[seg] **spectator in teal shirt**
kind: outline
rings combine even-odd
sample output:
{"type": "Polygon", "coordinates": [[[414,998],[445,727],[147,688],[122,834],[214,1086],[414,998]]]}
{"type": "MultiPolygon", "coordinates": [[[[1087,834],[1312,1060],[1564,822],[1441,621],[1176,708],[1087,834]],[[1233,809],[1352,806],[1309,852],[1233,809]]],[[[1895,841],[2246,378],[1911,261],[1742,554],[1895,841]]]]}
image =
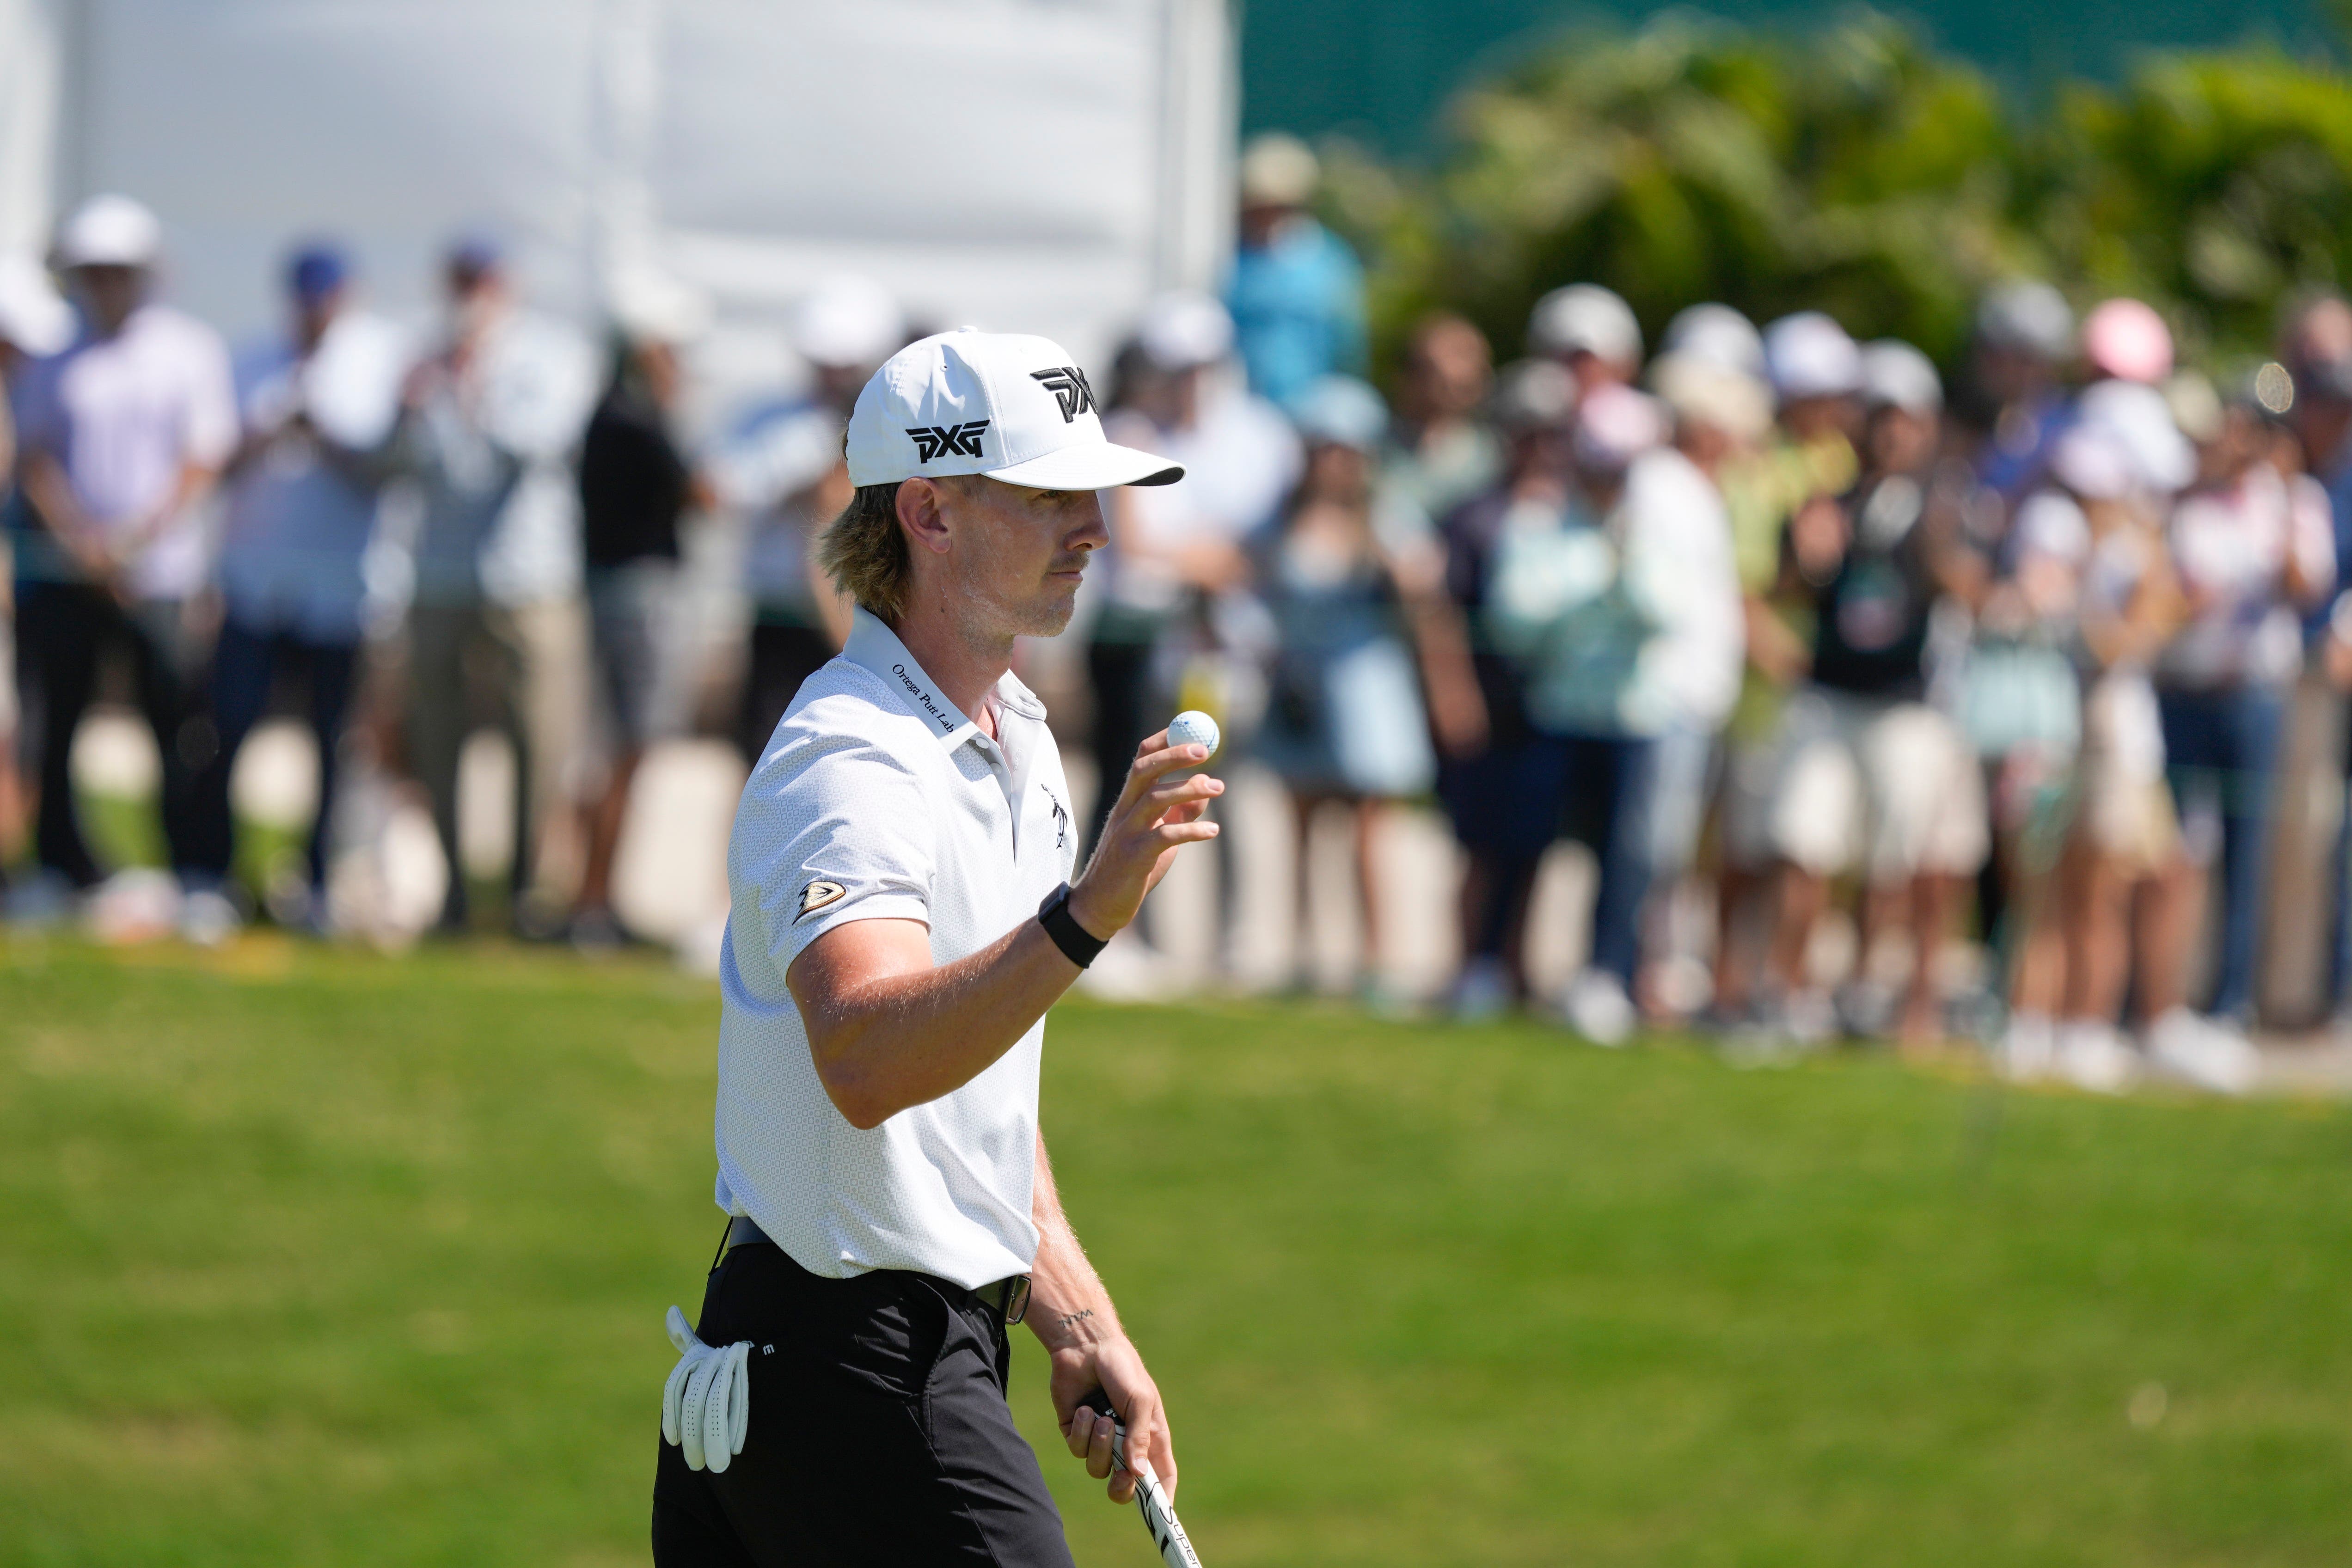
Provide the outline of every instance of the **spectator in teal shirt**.
{"type": "Polygon", "coordinates": [[[1288,410],[1321,378],[1338,373],[1361,374],[1366,360],[1362,268],[1351,248],[1304,210],[1318,185],[1319,171],[1315,154],[1295,137],[1271,132],[1254,139],[1242,156],[1239,172],[1241,200],[1239,246],[1228,289],[1227,303],[1236,326],[1236,345],[1253,391],[1288,410]]]}

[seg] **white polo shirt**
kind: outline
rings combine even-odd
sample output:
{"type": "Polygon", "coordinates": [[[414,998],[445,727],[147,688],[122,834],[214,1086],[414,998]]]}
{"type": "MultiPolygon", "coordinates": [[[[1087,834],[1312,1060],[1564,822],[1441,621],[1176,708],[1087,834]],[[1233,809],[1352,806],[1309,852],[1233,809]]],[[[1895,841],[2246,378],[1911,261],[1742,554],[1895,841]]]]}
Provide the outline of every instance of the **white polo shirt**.
{"type": "Polygon", "coordinates": [[[1057,750],[1037,698],[1008,672],[994,689],[1000,745],[947,700],[885,623],[859,609],[845,650],[804,682],[746,784],[729,847],[731,913],[721,960],[722,1005],[716,1123],[718,1205],[751,1217],[807,1270],[837,1279],[883,1268],[921,1270],[972,1288],[1031,1269],[1038,1239],[1031,1215],[1043,1021],[963,1087],[861,1131],[834,1107],[814,1069],[803,1021],[784,981],[791,963],[819,934],[856,920],[889,918],[925,921],[935,963],[976,952],[1026,921],[1075,865],[1076,832],[1057,750]]]}

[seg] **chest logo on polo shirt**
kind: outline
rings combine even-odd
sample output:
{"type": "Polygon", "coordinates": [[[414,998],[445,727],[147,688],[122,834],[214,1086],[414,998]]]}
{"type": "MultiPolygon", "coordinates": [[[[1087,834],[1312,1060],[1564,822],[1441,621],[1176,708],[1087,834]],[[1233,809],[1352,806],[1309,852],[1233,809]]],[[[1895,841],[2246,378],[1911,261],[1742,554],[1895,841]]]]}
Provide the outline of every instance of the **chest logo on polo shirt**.
{"type": "Polygon", "coordinates": [[[917,445],[919,463],[927,463],[943,453],[977,458],[982,456],[980,438],[991,423],[987,419],[947,426],[908,427],[908,433],[917,445]]]}
{"type": "Polygon", "coordinates": [[[1084,370],[1075,366],[1064,366],[1031,373],[1032,378],[1037,380],[1054,394],[1066,424],[1073,423],[1076,415],[1091,411],[1096,405],[1096,401],[1084,370]]]}
{"type": "Polygon", "coordinates": [[[803,890],[796,921],[838,901],[845,897],[847,890],[844,885],[835,881],[821,879],[811,882],[803,890]]]}

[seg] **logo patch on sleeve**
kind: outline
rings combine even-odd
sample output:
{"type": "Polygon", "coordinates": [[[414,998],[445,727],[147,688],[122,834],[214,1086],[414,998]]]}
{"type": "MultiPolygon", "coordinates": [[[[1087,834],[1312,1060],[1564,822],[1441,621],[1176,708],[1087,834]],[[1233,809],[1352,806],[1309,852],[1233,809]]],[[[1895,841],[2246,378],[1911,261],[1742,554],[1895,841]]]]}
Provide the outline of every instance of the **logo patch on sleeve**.
{"type": "Polygon", "coordinates": [[[847,890],[844,885],[835,881],[820,879],[811,882],[803,890],[796,921],[838,901],[845,897],[847,890]]]}

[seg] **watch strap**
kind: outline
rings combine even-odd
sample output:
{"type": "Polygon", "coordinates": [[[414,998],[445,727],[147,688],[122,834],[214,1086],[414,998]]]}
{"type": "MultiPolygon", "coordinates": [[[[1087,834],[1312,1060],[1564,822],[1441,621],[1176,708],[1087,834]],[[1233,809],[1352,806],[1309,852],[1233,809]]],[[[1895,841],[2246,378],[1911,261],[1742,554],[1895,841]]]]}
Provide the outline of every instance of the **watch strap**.
{"type": "Polygon", "coordinates": [[[1107,940],[1096,938],[1085,929],[1066,909],[1071,888],[1066,881],[1058,885],[1040,905],[1037,918],[1048,935],[1069,960],[1082,970],[1087,968],[1107,944],[1107,940]]]}

